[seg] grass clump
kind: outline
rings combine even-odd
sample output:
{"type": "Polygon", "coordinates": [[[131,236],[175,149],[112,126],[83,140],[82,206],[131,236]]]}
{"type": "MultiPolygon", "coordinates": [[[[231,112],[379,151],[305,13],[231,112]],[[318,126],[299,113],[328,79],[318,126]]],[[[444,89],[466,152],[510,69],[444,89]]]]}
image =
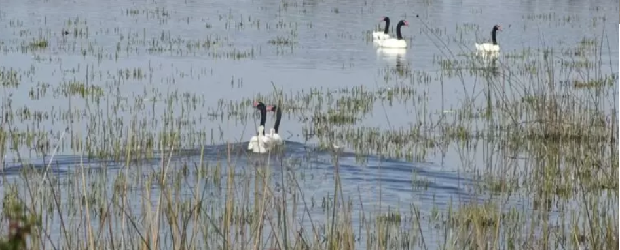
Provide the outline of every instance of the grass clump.
{"type": "Polygon", "coordinates": [[[98,98],[104,96],[104,92],[102,88],[98,86],[92,85],[88,85],[82,82],[76,81],[69,81],[60,85],[59,91],[66,97],[74,96],[78,96],[84,98],[89,97],[94,98],[98,98]]]}
{"type": "Polygon", "coordinates": [[[44,38],[38,38],[40,39],[36,39],[31,42],[30,42],[29,46],[34,49],[43,49],[47,48],[49,44],[48,45],[48,40],[44,38]]]}
{"type": "Polygon", "coordinates": [[[26,206],[11,196],[4,196],[3,202],[5,221],[8,221],[8,228],[7,237],[0,239],[0,250],[23,250],[28,249],[27,244],[28,237],[34,233],[40,231],[40,219],[36,216],[27,212],[26,206]]]}
{"type": "Polygon", "coordinates": [[[290,38],[288,38],[279,36],[275,38],[268,40],[268,43],[272,45],[289,46],[296,44],[297,43],[290,38]]]}

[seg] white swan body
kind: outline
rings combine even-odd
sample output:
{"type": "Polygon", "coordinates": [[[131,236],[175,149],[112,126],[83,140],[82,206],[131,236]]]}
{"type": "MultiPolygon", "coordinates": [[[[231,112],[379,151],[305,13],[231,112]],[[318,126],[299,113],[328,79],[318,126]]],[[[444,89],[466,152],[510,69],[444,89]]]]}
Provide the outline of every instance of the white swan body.
{"type": "Polygon", "coordinates": [[[248,150],[250,150],[255,153],[265,153],[269,151],[269,138],[263,135],[264,127],[262,125],[258,127],[258,135],[252,136],[248,144],[248,150]]]}
{"type": "Polygon", "coordinates": [[[270,128],[270,133],[266,135],[268,143],[271,145],[269,146],[281,145],[283,142],[280,136],[276,133],[274,128],[270,128]]]}
{"type": "Polygon", "coordinates": [[[475,46],[478,51],[485,52],[499,52],[500,50],[500,49],[499,45],[491,43],[483,43],[481,44],[475,43],[475,46]]]}
{"type": "Polygon", "coordinates": [[[408,26],[408,22],[404,20],[402,20],[397,24],[396,33],[397,34],[396,38],[391,38],[377,41],[379,46],[383,48],[407,48],[407,44],[406,40],[404,40],[401,34],[401,30],[402,26],[408,26]]]}
{"type": "Polygon", "coordinates": [[[268,148],[265,147],[264,137],[262,136],[253,136],[249,142],[248,145],[248,150],[249,150],[255,153],[265,153],[269,151],[268,148]]]}
{"type": "Polygon", "coordinates": [[[379,40],[378,42],[379,46],[383,48],[407,48],[407,43],[404,39],[398,40],[399,39],[389,38],[391,39],[379,40]]]}
{"type": "Polygon", "coordinates": [[[283,142],[280,136],[276,132],[275,134],[275,129],[271,129],[269,134],[263,135],[264,127],[259,125],[258,132],[259,134],[256,136],[252,136],[248,144],[248,149],[255,153],[264,153],[268,152],[276,146],[282,144],[283,142]]]}
{"type": "Polygon", "coordinates": [[[491,33],[491,41],[493,42],[487,43],[475,43],[475,47],[477,51],[482,52],[499,52],[500,48],[497,42],[496,38],[496,34],[499,29],[501,32],[501,26],[499,25],[495,25],[492,30],[491,33]]]}
{"type": "Polygon", "coordinates": [[[383,40],[391,38],[389,34],[386,34],[382,31],[373,31],[372,36],[373,36],[373,40],[383,40]]]}

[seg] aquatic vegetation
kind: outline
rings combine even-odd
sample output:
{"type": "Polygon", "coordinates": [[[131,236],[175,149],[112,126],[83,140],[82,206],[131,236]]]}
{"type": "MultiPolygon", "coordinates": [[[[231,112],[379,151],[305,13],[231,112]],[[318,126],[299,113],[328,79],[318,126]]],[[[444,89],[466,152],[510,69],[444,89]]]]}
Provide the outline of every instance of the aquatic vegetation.
{"type": "Polygon", "coordinates": [[[34,49],[41,49],[46,48],[48,47],[48,43],[47,39],[43,38],[41,38],[36,40],[35,40],[30,43],[30,47],[34,49]]]}
{"type": "MultiPolygon", "coordinates": [[[[320,1],[278,1],[267,3],[248,2],[242,11],[219,1],[203,12],[188,1],[168,8],[157,4],[126,6],[106,14],[115,22],[84,16],[45,16],[21,21],[0,10],[0,21],[9,31],[0,43],[3,58],[15,59],[0,68],[0,140],[3,210],[12,226],[17,219],[31,248],[97,249],[397,249],[572,249],[584,245],[592,249],[618,248],[618,135],[617,96],[618,74],[612,66],[607,34],[587,31],[571,39],[548,37],[519,44],[514,32],[533,32],[531,27],[601,30],[602,10],[590,10],[592,15],[529,12],[522,16],[523,25],[504,25],[502,54],[490,56],[474,54],[473,39],[487,36],[486,24],[472,23],[429,25],[429,19],[409,17],[412,53],[375,61],[365,24],[351,22],[375,5],[369,3],[335,3],[324,10],[320,1]],[[284,112],[280,134],[286,142],[281,149],[258,156],[244,150],[248,139],[256,133],[258,115],[250,106],[256,100],[278,105],[284,112]]],[[[484,9],[472,8],[468,13],[483,15],[484,9]]]]}

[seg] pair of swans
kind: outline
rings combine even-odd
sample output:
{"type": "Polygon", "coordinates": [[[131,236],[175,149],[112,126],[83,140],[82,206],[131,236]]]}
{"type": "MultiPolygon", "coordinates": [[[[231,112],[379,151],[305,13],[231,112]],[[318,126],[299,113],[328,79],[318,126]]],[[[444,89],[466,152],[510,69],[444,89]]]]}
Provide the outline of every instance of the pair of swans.
{"type": "Polygon", "coordinates": [[[373,31],[372,35],[373,37],[373,41],[377,43],[380,47],[385,48],[407,48],[407,43],[402,36],[401,30],[402,26],[408,26],[408,22],[404,20],[400,20],[397,25],[396,32],[396,38],[392,38],[389,34],[389,29],[390,21],[389,17],[384,17],[380,20],[385,22],[386,24],[383,32],[379,31],[373,31]]]}
{"type": "Polygon", "coordinates": [[[260,112],[261,117],[260,124],[258,128],[258,135],[252,136],[248,144],[248,149],[255,153],[264,153],[268,152],[276,146],[281,145],[283,141],[278,133],[282,112],[280,108],[274,105],[267,106],[261,102],[254,102],[253,106],[260,112]],[[276,120],[273,128],[271,128],[269,134],[265,134],[265,130],[266,116],[267,111],[272,111],[276,113],[276,120]]]}

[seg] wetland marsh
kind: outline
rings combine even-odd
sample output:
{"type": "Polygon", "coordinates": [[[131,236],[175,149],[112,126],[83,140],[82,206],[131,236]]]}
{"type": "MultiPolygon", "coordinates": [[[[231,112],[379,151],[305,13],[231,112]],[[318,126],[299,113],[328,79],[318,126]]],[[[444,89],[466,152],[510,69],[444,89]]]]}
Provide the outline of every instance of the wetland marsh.
{"type": "MultiPolygon", "coordinates": [[[[0,134],[2,215],[7,215],[11,206],[20,206],[40,223],[27,240],[32,249],[587,249],[618,249],[618,1],[516,1],[499,4],[491,0],[435,1],[331,1],[312,0],[210,1],[29,1],[3,0],[0,12],[0,82],[2,90],[0,134]],[[279,135],[285,140],[284,146],[265,155],[245,151],[249,138],[256,133],[260,117],[251,104],[256,100],[278,105],[284,112],[279,135]],[[370,32],[384,27],[378,20],[387,14],[394,24],[403,18],[410,24],[401,30],[409,46],[406,50],[382,49],[373,44],[370,32]],[[504,29],[496,35],[502,50],[497,57],[475,54],[474,43],[489,40],[491,28],[499,23],[504,29]]],[[[273,126],[274,116],[267,116],[267,128],[273,126]]]]}

